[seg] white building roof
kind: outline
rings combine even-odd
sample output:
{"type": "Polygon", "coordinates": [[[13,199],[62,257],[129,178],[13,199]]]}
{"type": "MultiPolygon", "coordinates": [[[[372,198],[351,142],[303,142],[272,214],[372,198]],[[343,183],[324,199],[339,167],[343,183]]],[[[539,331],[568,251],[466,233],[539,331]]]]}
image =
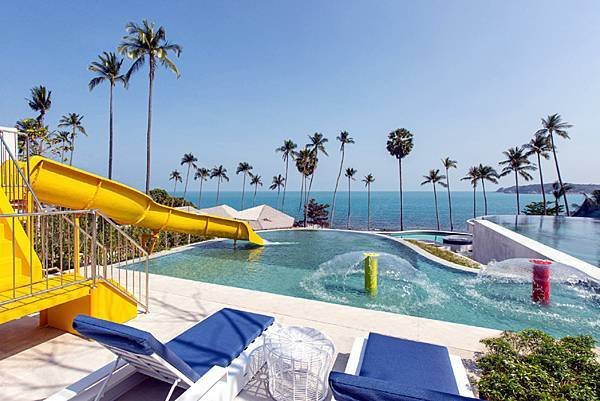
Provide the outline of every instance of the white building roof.
{"type": "Polygon", "coordinates": [[[210,215],[247,221],[253,229],[257,230],[278,229],[289,228],[293,227],[294,222],[294,218],[282,212],[267,205],[261,205],[240,211],[224,204],[213,207],[198,209],[190,206],[178,207],[177,209],[193,213],[210,215]]]}

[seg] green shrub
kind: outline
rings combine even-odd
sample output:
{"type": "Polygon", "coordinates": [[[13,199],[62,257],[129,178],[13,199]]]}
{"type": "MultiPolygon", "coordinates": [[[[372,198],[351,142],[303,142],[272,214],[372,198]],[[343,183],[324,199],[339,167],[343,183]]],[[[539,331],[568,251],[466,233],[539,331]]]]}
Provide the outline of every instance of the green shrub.
{"type": "Polygon", "coordinates": [[[478,385],[480,397],[489,401],[587,401],[600,400],[600,363],[597,356],[594,352],[595,340],[590,336],[565,337],[558,340],[541,331],[528,329],[520,332],[504,332],[500,337],[482,340],[489,352],[477,360],[477,366],[483,371],[478,385]]]}

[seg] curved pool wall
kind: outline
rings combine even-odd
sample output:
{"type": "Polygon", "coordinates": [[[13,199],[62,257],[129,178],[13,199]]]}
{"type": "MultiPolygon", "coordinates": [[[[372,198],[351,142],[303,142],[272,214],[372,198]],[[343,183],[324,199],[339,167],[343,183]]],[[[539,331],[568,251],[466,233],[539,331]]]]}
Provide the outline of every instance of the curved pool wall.
{"type": "Polygon", "coordinates": [[[487,216],[469,221],[470,230],[473,235],[473,258],[480,263],[486,264],[493,260],[500,261],[515,258],[541,258],[548,259],[571,266],[586,274],[593,279],[600,282],[600,220],[596,219],[571,217],[537,216],[487,216]]]}
{"type": "Polygon", "coordinates": [[[404,230],[406,231],[386,232],[381,232],[381,234],[385,234],[395,238],[410,239],[435,242],[441,244],[442,244],[444,237],[451,235],[468,235],[468,233],[438,230],[404,230]]]}
{"type": "Polygon", "coordinates": [[[515,330],[531,327],[543,329],[555,335],[591,334],[600,339],[600,300],[587,293],[583,296],[579,288],[564,286],[553,287],[553,302],[550,307],[541,307],[530,301],[531,283],[510,283],[485,280],[476,274],[450,269],[429,259],[407,247],[397,240],[384,235],[328,230],[283,230],[260,233],[271,243],[260,248],[238,244],[235,249],[232,241],[215,241],[192,247],[182,252],[173,253],[150,260],[150,272],[200,281],[303,298],[490,328],[515,330]],[[374,298],[364,291],[364,276],[362,268],[362,252],[379,252],[379,292],[374,298]]]}

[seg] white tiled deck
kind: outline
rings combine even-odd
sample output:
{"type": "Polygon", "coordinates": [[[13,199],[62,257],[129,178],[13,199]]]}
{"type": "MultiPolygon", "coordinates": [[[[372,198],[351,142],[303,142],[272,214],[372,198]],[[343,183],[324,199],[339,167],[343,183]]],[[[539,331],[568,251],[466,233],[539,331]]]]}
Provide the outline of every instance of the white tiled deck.
{"type": "MultiPolygon", "coordinates": [[[[354,338],[358,336],[366,336],[370,331],[447,346],[454,353],[470,359],[474,352],[481,351],[480,339],[499,334],[494,330],[438,321],[295,298],[156,275],[151,275],[150,314],[141,315],[129,324],[152,332],[159,340],[168,340],[213,312],[226,306],[272,315],[282,324],[314,327],[328,334],[334,341],[338,352],[334,368],[343,370],[354,338]]],[[[51,328],[37,329],[37,318],[27,318],[0,326],[0,386],[2,390],[2,399],[19,400],[40,400],[78,380],[114,359],[111,353],[96,344],[51,328]]],[[[266,399],[264,383],[255,380],[240,396],[241,400],[266,399]]],[[[164,398],[165,393],[156,390],[146,383],[135,398],[147,401],[164,398]]]]}

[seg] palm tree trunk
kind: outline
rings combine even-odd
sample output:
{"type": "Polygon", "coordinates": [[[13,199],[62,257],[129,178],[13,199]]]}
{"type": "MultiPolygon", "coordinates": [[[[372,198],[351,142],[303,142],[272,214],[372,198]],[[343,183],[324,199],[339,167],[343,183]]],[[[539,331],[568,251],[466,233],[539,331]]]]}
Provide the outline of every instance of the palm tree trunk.
{"type": "Polygon", "coordinates": [[[276,208],[280,207],[279,206],[280,191],[280,187],[278,186],[277,198],[276,203],[276,208]]]}
{"type": "Polygon", "coordinates": [[[519,189],[518,178],[518,174],[515,170],[515,181],[516,193],[516,197],[517,215],[521,214],[520,213],[520,204],[519,189]]]}
{"type": "Polygon", "coordinates": [[[217,192],[216,201],[215,205],[218,205],[220,190],[220,183],[221,181],[219,177],[218,179],[218,185],[217,192]]]}
{"type": "Polygon", "coordinates": [[[400,211],[400,230],[402,231],[404,230],[403,219],[403,199],[402,178],[402,167],[401,158],[398,159],[399,171],[399,191],[400,211]]]}
{"type": "Polygon", "coordinates": [[[147,130],[146,157],[146,177],[145,190],[146,194],[149,194],[150,188],[151,164],[151,135],[152,113],[152,107],[153,85],[155,65],[154,55],[149,57],[149,87],[148,102],[147,125],[147,130]]]}
{"type": "Polygon", "coordinates": [[[255,206],[255,202],[257,190],[258,185],[255,185],[253,197],[253,207],[255,206]]]}
{"type": "MultiPolygon", "coordinates": [[[[303,214],[304,212],[304,225],[306,228],[307,220],[307,210],[308,200],[310,192],[310,188],[308,184],[306,182],[305,184],[305,192],[304,209],[303,214]]],[[[311,175],[311,182],[312,180],[312,173],[311,175]]],[[[305,177],[305,181],[306,179],[308,177],[305,177]]]]}
{"type": "Polygon", "coordinates": [[[546,215],[547,213],[546,196],[544,188],[544,184],[542,171],[541,162],[541,158],[539,153],[537,153],[538,165],[539,174],[540,180],[541,191],[543,199],[543,214],[546,215]]]}
{"type": "MultiPolygon", "coordinates": [[[[76,134],[75,127],[72,128],[71,139],[71,145],[70,156],[69,165],[72,166],[73,157],[75,146],[75,140],[76,134]]],[[[42,152],[40,149],[40,154],[42,154],[42,152]]]]}
{"type": "Polygon", "coordinates": [[[351,206],[351,179],[352,178],[348,177],[348,204],[347,223],[347,229],[351,228],[350,227],[351,206]]]}
{"type": "Polygon", "coordinates": [[[367,226],[369,232],[370,230],[370,208],[371,204],[370,189],[370,184],[368,184],[368,219],[367,226]]]}
{"type": "Polygon", "coordinates": [[[198,199],[198,208],[202,207],[201,206],[202,193],[203,181],[204,181],[202,177],[201,176],[200,180],[199,198],[198,199]]]}
{"type": "Polygon", "coordinates": [[[473,185],[473,218],[476,218],[476,187],[477,186],[473,185]]]}
{"type": "Polygon", "coordinates": [[[487,196],[485,186],[485,182],[482,178],[482,187],[484,198],[484,215],[488,216],[488,211],[487,196]]]}
{"type": "Polygon", "coordinates": [[[300,213],[303,202],[304,194],[304,174],[301,174],[301,180],[300,199],[299,205],[298,209],[298,213],[299,211],[300,213]]]}
{"type": "Polygon", "coordinates": [[[332,228],[335,209],[336,195],[338,189],[339,181],[341,177],[343,167],[345,151],[343,147],[341,153],[341,158],[339,170],[334,190],[333,197],[332,206],[329,223],[329,226],[332,228]]]}
{"type": "Polygon", "coordinates": [[[242,211],[244,208],[244,204],[245,190],[246,172],[244,172],[243,177],[243,185],[242,192],[241,207],[242,211]]]}
{"type": "Polygon", "coordinates": [[[553,134],[554,133],[550,132],[550,136],[553,154],[558,179],[560,186],[560,188],[563,193],[563,197],[565,205],[565,211],[567,216],[569,216],[570,215],[568,203],[567,198],[566,191],[564,191],[563,183],[558,162],[554,143],[553,134]]]}
{"type": "Polygon", "coordinates": [[[283,192],[283,196],[281,206],[281,210],[283,210],[284,206],[286,192],[286,188],[288,183],[287,179],[288,177],[289,157],[288,155],[286,158],[285,177],[285,183],[283,192]]]}
{"type": "Polygon", "coordinates": [[[439,212],[438,208],[437,193],[435,183],[433,183],[434,200],[435,204],[436,217],[437,227],[438,232],[440,229],[439,212]]]}
{"type": "Polygon", "coordinates": [[[177,180],[175,180],[174,187],[172,195],[171,205],[169,206],[173,207],[175,199],[176,190],[177,180]]]}
{"type": "Polygon", "coordinates": [[[449,170],[450,169],[446,168],[446,173],[447,193],[448,197],[449,213],[450,227],[450,231],[453,231],[453,215],[452,206],[451,195],[449,175],[449,170]]]}
{"type": "Polygon", "coordinates": [[[185,196],[186,196],[189,179],[189,175],[191,166],[191,164],[188,164],[187,172],[186,176],[186,180],[185,183],[183,197],[185,201],[185,196]]]}
{"type": "Polygon", "coordinates": [[[108,169],[108,178],[112,180],[112,174],[113,152],[113,90],[114,86],[111,82],[110,86],[109,105],[109,146],[108,169]]]}

